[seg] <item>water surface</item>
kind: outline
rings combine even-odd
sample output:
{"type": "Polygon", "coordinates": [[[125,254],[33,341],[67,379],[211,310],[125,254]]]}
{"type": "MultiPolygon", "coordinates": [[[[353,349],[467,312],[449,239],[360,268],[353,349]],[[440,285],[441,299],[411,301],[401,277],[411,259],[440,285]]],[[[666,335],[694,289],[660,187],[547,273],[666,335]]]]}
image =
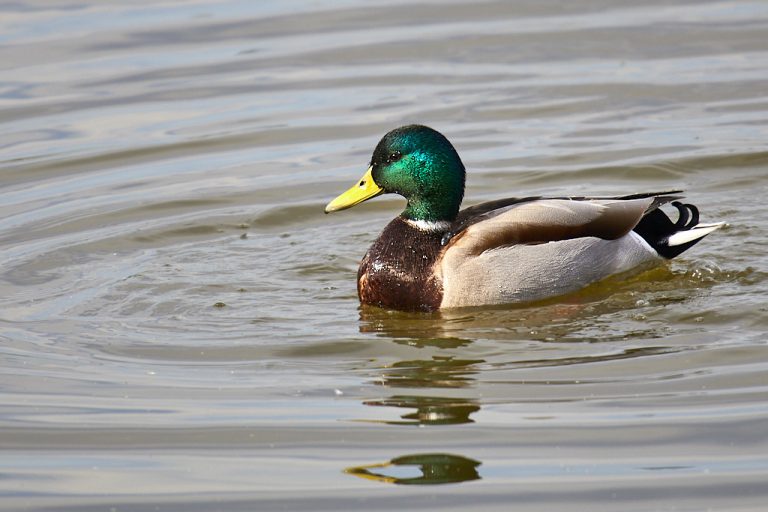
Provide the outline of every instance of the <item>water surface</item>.
{"type": "Polygon", "coordinates": [[[766,253],[768,170],[768,5],[764,2],[646,2],[641,6],[595,0],[563,2],[201,2],[17,2],[0,5],[0,508],[8,510],[449,510],[762,510],[768,496],[768,304],[766,253]],[[389,196],[332,216],[322,215],[323,205],[362,175],[378,138],[396,126],[416,122],[436,127],[453,141],[469,170],[466,204],[511,195],[604,195],[684,188],[705,221],[730,223],[672,263],[635,276],[607,281],[568,298],[534,305],[410,315],[358,307],[355,270],[369,243],[404,204],[389,196]]]}

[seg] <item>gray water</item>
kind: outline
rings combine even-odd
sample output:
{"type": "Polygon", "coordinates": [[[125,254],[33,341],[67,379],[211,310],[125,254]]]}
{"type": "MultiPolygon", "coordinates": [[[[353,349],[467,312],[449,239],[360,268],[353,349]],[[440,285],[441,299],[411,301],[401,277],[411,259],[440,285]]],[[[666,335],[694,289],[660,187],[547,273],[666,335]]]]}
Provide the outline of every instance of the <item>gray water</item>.
{"type": "Polygon", "coordinates": [[[552,2],[196,1],[80,3],[76,0],[0,3],[0,509],[19,511],[505,510],[676,511],[765,510],[768,491],[768,271],[765,254],[768,225],[768,3],[761,1],[552,2]],[[422,314],[396,313],[358,306],[355,288],[356,267],[367,247],[404,203],[390,196],[327,217],[322,206],[362,175],[376,142],[387,130],[412,122],[429,124],[452,139],[469,171],[465,205],[512,195],[607,195],[682,188],[706,221],[729,224],[671,263],[627,279],[612,279],[569,297],[537,305],[422,314]]]}

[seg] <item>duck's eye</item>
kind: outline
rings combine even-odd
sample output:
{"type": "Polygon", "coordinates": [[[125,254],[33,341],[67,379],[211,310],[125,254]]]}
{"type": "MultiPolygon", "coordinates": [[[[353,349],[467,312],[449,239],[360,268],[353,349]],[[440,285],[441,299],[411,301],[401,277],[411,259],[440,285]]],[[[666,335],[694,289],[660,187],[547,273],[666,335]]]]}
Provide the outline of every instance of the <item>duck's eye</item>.
{"type": "Polygon", "coordinates": [[[402,156],[402,155],[400,151],[396,151],[391,154],[390,155],[387,160],[387,163],[391,163],[399,160],[402,156]]]}

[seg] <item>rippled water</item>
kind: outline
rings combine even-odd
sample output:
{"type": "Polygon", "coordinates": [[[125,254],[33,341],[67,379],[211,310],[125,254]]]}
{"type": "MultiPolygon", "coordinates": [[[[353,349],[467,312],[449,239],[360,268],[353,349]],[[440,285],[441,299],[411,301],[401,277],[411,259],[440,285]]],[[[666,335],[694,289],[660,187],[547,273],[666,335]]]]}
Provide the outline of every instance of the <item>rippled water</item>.
{"type": "Polygon", "coordinates": [[[0,508],[10,510],[383,510],[404,509],[593,510],[764,510],[768,492],[768,270],[765,257],[768,222],[768,4],[762,1],[621,3],[596,0],[565,2],[184,2],[75,2],[0,3],[0,508]],[[730,224],[670,264],[628,279],[613,279],[573,296],[536,305],[418,315],[359,308],[355,290],[356,264],[378,232],[403,204],[397,198],[381,198],[347,212],[325,217],[322,206],[360,176],[378,139],[391,128],[413,122],[428,123],[451,138],[469,169],[467,204],[507,195],[617,194],[683,188],[706,220],[730,224]]]}

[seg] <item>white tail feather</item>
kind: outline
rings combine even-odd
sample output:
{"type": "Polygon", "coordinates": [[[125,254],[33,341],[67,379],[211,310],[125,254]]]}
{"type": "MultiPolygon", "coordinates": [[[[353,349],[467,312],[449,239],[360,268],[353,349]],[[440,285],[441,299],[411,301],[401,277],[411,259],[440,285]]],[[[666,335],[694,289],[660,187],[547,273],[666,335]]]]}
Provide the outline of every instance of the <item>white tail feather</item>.
{"type": "Polygon", "coordinates": [[[702,238],[712,232],[724,226],[726,224],[721,222],[722,223],[717,223],[699,224],[688,230],[677,232],[669,237],[667,245],[671,247],[685,244],[698,239],[702,238]]]}

